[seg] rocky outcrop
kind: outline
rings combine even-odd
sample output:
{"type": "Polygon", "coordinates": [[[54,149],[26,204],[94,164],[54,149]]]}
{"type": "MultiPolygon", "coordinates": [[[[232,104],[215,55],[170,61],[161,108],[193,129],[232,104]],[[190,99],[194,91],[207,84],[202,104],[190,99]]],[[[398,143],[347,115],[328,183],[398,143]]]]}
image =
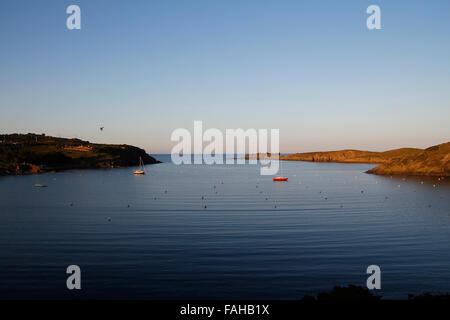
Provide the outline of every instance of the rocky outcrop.
{"type": "Polygon", "coordinates": [[[347,150],[323,152],[298,153],[285,156],[281,156],[281,160],[293,161],[330,162],[353,163],[375,163],[380,165],[368,171],[368,173],[383,175],[410,175],[443,176],[450,176],[450,142],[448,142],[425,149],[407,148],[396,149],[383,152],[378,152],[354,150],[347,150]]]}
{"type": "Polygon", "coordinates": [[[450,142],[438,145],[422,150],[418,153],[395,158],[368,171],[368,173],[383,175],[409,175],[432,176],[450,176],[450,142]]]}
{"type": "Polygon", "coordinates": [[[160,162],[149,155],[142,149],[133,146],[125,145],[94,144],[87,141],[76,139],[69,139],[50,137],[43,135],[29,134],[25,135],[17,134],[11,135],[2,135],[0,142],[0,175],[9,175],[32,174],[73,169],[117,168],[120,167],[135,166],[139,164],[139,157],[143,159],[144,164],[153,164],[160,162]]]}
{"type": "Polygon", "coordinates": [[[293,161],[300,161],[323,162],[331,162],[354,163],[385,163],[396,157],[408,154],[414,154],[419,153],[422,149],[406,148],[398,149],[383,152],[364,151],[356,150],[346,150],[321,152],[298,153],[290,155],[282,156],[280,160],[293,161]]]}

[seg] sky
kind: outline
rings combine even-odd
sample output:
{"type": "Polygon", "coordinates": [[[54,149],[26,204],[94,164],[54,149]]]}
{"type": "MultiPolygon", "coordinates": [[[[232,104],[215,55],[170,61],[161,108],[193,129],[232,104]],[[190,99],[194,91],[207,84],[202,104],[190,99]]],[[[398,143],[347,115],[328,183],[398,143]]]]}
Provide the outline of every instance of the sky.
{"type": "Polygon", "coordinates": [[[364,0],[333,1],[197,0],[183,1],[67,0],[1,0],[0,5],[0,133],[37,133],[65,137],[75,137],[99,143],[126,143],[144,148],[150,153],[169,153],[175,144],[169,138],[174,129],[183,128],[192,131],[194,120],[202,120],[205,128],[279,129],[281,153],[333,150],[349,148],[380,151],[400,147],[426,147],[450,140],[450,0],[398,0],[394,1],[364,0]],[[81,30],[68,30],[66,8],[73,3],[81,7],[81,30]],[[368,30],[366,7],[376,3],[381,9],[381,30],[368,30]]]}

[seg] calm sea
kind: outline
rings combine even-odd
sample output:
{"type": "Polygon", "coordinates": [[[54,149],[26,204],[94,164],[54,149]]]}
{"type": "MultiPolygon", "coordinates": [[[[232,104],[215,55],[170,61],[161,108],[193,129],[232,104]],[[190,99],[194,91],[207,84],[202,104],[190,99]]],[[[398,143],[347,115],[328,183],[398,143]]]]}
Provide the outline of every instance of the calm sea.
{"type": "Polygon", "coordinates": [[[166,163],[146,167],[147,176],[132,176],[133,168],[74,171],[41,175],[0,178],[0,298],[68,298],[217,299],[299,299],[304,295],[329,290],[335,285],[366,285],[366,267],[373,264],[380,265],[382,291],[376,292],[387,298],[406,299],[408,293],[435,292],[450,292],[450,185],[444,181],[394,178],[364,174],[373,165],[293,162],[283,162],[284,174],[290,178],[288,183],[273,183],[270,176],[260,176],[258,165],[172,165],[167,155],[158,155],[166,163]],[[82,291],[66,290],[66,267],[73,264],[80,265],[82,272],[82,291]],[[48,188],[35,188],[36,183],[48,184],[48,188]]]}

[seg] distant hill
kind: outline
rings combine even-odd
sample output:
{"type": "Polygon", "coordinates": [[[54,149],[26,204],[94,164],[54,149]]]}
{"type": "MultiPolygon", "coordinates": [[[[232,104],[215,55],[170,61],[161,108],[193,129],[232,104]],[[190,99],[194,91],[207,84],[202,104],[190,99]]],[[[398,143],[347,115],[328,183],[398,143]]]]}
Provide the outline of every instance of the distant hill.
{"type": "Polygon", "coordinates": [[[390,161],[374,168],[368,171],[368,173],[383,175],[418,175],[441,176],[450,176],[450,142],[449,142],[434,146],[413,154],[409,154],[399,157],[391,159],[390,161]]]}
{"type": "Polygon", "coordinates": [[[265,153],[251,154],[246,154],[244,157],[244,159],[249,160],[261,160],[272,159],[270,158],[276,159],[276,154],[272,155],[269,151],[269,153],[265,153]]]}
{"type": "Polygon", "coordinates": [[[384,175],[423,175],[450,176],[450,142],[442,144],[425,149],[409,148],[404,148],[381,152],[364,151],[354,150],[347,150],[323,152],[298,153],[279,157],[282,160],[293,161],[330,162],[353,163],[375,163],[380,165],[367,172],[370,173],[384,175]]]}
{"type": "Polygon", "coordinates": [[[406,155],[412,155],[420,153],[422,149],[407,148],[403,148],[382,152],[365,151],[355,150],[346,150],[322,152],[318,152],[298,153],[279,157],[281,160],[294,161],[328,162],[357,163],[384,163],[389,161],[394,158],[406,155]]]}
{"type": "Polygon", "coordinates": [[[9,135],[0,135],[0,175],[9,175],[32,174],[73,169],[116,168],[121,167],[134,166],[139,164],[139,157],[142,157],[144,164],[151,164],[160,163],[156,159],[150,156],[142,149],[133,146],[125,145],[96,144],[78,139],[73,139],[59,138],[35,134],[11,134],[9,135]]]}

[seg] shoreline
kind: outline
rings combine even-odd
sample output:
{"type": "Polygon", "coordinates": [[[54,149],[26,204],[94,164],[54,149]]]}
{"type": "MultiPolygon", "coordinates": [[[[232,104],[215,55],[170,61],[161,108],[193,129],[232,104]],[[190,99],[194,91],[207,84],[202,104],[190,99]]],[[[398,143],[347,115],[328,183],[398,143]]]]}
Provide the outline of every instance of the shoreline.
{"type": "MultiPolygon", "coordinates": [[[[67,172],[74,171],[80,171],[101,170],[124,169],[129,168],[138,167],[138,165],[130,165],[126,166],[104,167],[72,167],[57,169],[53,168],[48,170],[43,170],[36,172],[28,172],[20,173],[4,174],[0,173],[0,179],[4,177],[11,177],[28,176],[48,174],[54,174],[67,172]]],[[[159,164],[164,163],[162,162],[157,160],[158,162],[150,164],[146,164],[143,166],[159,164]]]]}
{"type": "Polygon", "coordinates": [[[450,177],[450,142],[447,142],[424,149],[410,148],[403,148],[379,152],[352,150],[346,150],[322,152],[318,152],[298,153],[280,157],[280,160],[289,161],[322,162],[365,164],[373,164],[377,166],[364,173],[385,176],[425,176],[450,177]]]}
{"type": "Polygon", "coordinates": [[[141,158],[144,165],[161,163],[142,149],[131,145],[98,144],[74,138],[72,139],[51,137],[44,134],[39,135],[38,134],[17,134],[5,135],[0,145],[0,176],[10,176],[36,174],[81,169],[99,169],[118,168],[138,166],[141,158]]]}

